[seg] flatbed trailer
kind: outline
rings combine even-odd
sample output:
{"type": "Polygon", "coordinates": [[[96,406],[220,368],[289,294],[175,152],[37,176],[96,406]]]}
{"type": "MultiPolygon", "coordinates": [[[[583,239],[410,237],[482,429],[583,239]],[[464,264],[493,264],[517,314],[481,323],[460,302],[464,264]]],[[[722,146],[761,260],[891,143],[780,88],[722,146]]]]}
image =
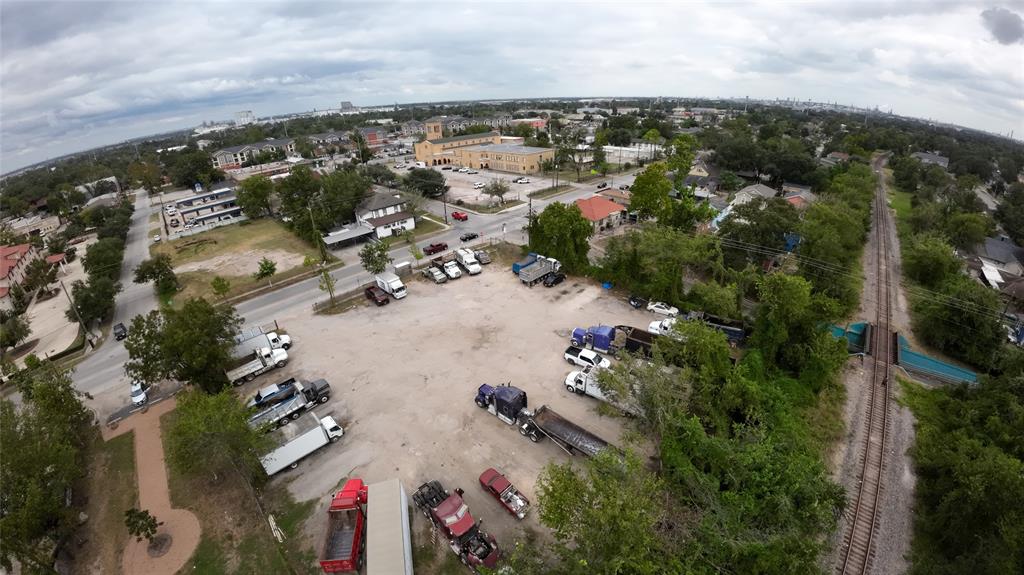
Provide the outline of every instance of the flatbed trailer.
{"type": "Polygon", "coordinates": [[[659,336],[649,332],[644,329],[631,326],[620,325],[616,326],[615,344],[617,348],[625,350],[630,353],[642,355],[649,358],[652,354],[653,345],[659,336]]]}
{"type": "Polygon", "coordinates": [[[593,456],[611,445],[605,440],[567,419],[545,405],[531,414],[521,417],[521,422],[519,426],[520,433],[535,442],[540,441],[545,436],[549,438],[570,455],[577,451],[588,456],[593,456]]]}

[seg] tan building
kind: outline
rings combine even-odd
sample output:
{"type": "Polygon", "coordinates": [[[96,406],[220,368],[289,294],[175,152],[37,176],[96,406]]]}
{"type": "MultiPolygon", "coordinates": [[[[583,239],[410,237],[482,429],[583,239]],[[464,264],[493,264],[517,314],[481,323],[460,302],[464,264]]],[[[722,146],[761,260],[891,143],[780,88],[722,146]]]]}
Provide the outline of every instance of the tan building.
{"type": "Polygon", "coordinates": [[[535,173],[539,172],[544,161],[554,158],[555,150],[550,148],[545,148],[508,144],[494,144],[469,146],[456,149],[455,154],[459,165],[475,168],[515,173],[535,173]]]}
{"type": "Polygon", "coordinates": [[[434,123],[427,121],[426,126],[427,140],[414,144],[415,157],[417,162],[422,162],[428,166],[456,164],[455,150],[462,147],[486,144],[498,144],[502,141],[499,132],[491,132],[444,138],[432,136],[434,129],[440,134],[441,126],[440,122],[434,123]]]}

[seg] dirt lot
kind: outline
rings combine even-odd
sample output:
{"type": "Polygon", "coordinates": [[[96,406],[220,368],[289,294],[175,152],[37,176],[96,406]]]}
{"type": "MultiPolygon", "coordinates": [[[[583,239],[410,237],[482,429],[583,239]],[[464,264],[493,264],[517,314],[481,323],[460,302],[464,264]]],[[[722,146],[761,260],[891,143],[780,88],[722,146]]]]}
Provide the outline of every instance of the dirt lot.
{"type": "MultiPolygon", "coordinates": [[[[561,384],[570,367],[562,357],[571,328],[600,323],[646,325],[651,316],[604,292],[598,285],[570,280],[555,288],[525,287],[502,264],[494,263],[479,276],[463,278],[440,285],[415,280],[409,287],[410,296],[380,308],[362,305],[342,315],[309,317],[305,312],[278,318],[295,340],[290,365],[246,385],[242,391],[247,397],[263,386],[293,376],[309,379],[323,377],[332,384],[333,396],[317,415],[333,414],[346,427],[345,439],[304,461],[296,471],[279,475],[272,483],[285,482],[297,500],[317,499],[316,509],[306,525],[309,545],[317,545],[325,530],[324,513],[331,492],[346,475],[372,482],[398,476],[410,495],[424,481],[437,478],[449,489],[464,487],[471,510],[500,541],[510,545],[519,525],[478,487],[477,478],[488,466],[500,469],[535,502],[537,475],[546,463],[574,460],[550,441],[533,444],[512,428],[477,407],[473,401],[478,384],[511,382],[529,392],[531,408],[546,404],[611,442],[621,444],[621,419],[598,416],[596,400],[570,395],[561,384]]],[[[531,514],[523,524],[538,528],[537,516],[531,514]]],[[[413,530],[422,528],[419,514],[413,530]]]]}

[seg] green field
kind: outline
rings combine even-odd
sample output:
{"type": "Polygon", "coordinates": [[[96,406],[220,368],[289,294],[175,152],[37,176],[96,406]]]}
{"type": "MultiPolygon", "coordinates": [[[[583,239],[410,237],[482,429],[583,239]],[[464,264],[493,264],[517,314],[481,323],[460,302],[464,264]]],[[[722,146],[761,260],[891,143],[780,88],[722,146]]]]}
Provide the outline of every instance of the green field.
{"type": "Polygon", "coordinates": [[[317,256],[316,248],[294,234],[278,221],[271,219],[258,219],[216,228],[199,234],[157,244],[151,245],[151,255],[166,254],[172,258],[172,265],[178,266],[186,263],[205,260],[228,253],[259,249],[280,250],[300,254],[317,256]]]}

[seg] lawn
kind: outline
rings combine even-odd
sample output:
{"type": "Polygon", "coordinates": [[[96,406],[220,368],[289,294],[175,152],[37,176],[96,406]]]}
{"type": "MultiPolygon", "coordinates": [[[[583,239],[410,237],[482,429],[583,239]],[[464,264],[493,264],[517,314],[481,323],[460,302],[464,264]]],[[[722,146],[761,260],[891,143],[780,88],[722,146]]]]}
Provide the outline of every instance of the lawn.
{"type": "Polygon", "coordinates": [[[536,199],[541,199],[551,197],[573,189],[572,185],[566,184],[561,184],[557,186],[545,188],[528,194],[528,197],[536,199]]]}
{"type": "Polygon", "coordinates": [[[202,261],[226,254],[255,250],[278,250],[300,254],[317,256],[317,248],[290,232],[282,223],[272,219],[265,218],[257,220],[250,220],[234,225],[223,226],[195,235],[150,246],[152,255],[165,254],[171,256],[174,267],[188,263],[202,261]]]}
{"type": "Polygon", "coordinates": [[[135,434],[130,432],[104,442],[97,433],[89,448],[89,467],[84,486],[88,499],[86,510],[89,518],[77,536],[88,543],[75,551],[76,557],[74,573],[88,573],[92,572],[111,573],[120,572],[122,556],[128,536],[124,523],[124,511],[137,505],[137,492],[133,438],[135,434]]]}

